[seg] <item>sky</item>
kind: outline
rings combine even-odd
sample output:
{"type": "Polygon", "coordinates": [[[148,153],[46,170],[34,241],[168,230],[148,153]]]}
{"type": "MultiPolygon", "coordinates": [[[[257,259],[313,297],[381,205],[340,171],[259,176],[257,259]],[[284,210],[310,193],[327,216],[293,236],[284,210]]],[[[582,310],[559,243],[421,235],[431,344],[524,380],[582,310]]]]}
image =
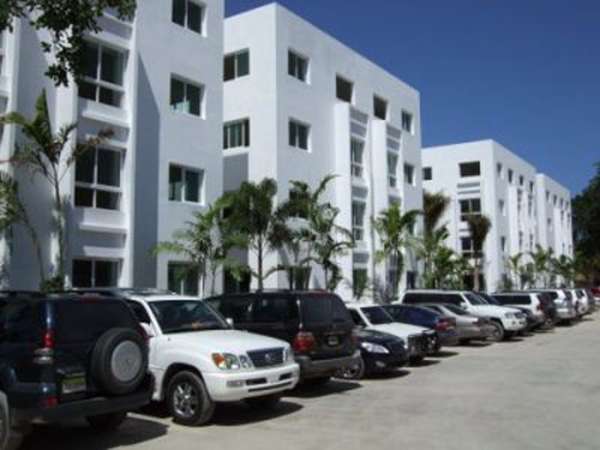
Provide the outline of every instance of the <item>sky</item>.
{"type": "MultiPolygon", "coordinates": [[[[575,193],[582,191],[596,171],[593,164],[600,161],[600,0],[368,0],[280,0],[281,4],[376,63],[420,91],[423,147],[493,138],[575,193]]],[[[272,2],[263,0],[226,0],[226,12],[228,16],[272,2]]]]}

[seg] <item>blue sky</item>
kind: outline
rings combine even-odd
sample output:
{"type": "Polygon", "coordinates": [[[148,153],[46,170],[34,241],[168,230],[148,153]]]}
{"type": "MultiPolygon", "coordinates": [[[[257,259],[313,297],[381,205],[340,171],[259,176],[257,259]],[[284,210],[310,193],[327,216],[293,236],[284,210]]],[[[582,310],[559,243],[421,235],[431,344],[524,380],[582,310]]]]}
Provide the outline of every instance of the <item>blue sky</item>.
{"type": "MultiPolygon", "coordinates": [[[[491,138],[497,140],[576,193],[584,187],[595,171],[593,165],[600,160],[600,0],[280,0],[282,4],[418,89],[421,93],[423,145],[428,146],[491,138]]],[[[227,16],[271,2],[261,0],[226,0],[227,16]]]]}

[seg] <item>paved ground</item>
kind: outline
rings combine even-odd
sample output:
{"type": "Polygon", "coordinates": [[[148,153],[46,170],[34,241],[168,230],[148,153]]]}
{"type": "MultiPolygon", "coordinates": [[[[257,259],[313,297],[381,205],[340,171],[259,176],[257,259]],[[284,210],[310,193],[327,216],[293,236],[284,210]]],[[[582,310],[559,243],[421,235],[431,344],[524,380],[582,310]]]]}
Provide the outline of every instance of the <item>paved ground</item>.
{"type": "Polygon", "coordinates": [[[393,448],[461,450],[600,449],[600,312],[593,321],[589,319],[573,327],[563,327],[522,340],[479,347],[457,347],[424,365],[388,377],[357,383],[335,382],[328,387],[299,391],[290,396],[273,413],[258,413],[241,404],[219,408],[213,425],[196,429],[180,427],[157,415],[134,415],[119,432],[110,437],[96,436],[81,423],[37,429],[24,445],[24,449],[94,450],[119,448],[153,450],[221,449],[240,448],[246,450],[281,447],[288,449],[389,449],[393,448]]]}

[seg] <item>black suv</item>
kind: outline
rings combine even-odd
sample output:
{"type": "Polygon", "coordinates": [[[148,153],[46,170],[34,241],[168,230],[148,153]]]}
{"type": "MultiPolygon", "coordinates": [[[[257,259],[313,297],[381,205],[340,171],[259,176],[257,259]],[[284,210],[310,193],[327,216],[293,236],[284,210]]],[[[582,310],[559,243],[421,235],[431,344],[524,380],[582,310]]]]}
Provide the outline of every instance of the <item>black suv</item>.
{"type": "Polygon", "coordinates": [[[70,295],[48,296],[39,294],[11,293],[0,293],[0,390],[4,393],[9,407],[11,428],[5,427],[13,440],[19,440],[32,423],[45,423],[85,416],[91,426],[107,431],[117,428],[125,419],[127,411],[136,409],[150,402],[153,390],[153,379],[148,370],[148,346],[146,337],[132,312],[124,301],[115,298],[70,295]]]}
{"type": "Polygon", "coordinates": [[[290,343],[294,351],[296,361],[300,366],[302,379],[312,379],[316,381],[326,381],[338,371],[355,366],[360,361],[360,353],[357,349],[355,337],[353,333],[354,323],[344,303],[337,295],[325,292],[313,291],[271,291],[251,293],[224,295],[207,299],[207,301],[225,317],[233,321],[236,328],[281,339],[290,343]]]}

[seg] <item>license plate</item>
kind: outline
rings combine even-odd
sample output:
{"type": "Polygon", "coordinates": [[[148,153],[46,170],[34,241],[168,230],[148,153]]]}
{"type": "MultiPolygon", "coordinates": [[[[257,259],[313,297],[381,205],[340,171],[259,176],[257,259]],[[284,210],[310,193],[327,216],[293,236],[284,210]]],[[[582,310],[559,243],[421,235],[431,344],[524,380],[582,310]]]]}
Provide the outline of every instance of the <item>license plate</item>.
{"type": "Polygon", "coordinates": [[[73,375],[65,377],[62,382],[62,394],[68,394],[79,393],[85,391],[87,387],[86,383],[86,379],[84,374],[76,374],[78,375],[73,375]]]}
{"type": "Polygon", "coordinates": [[[335,346],[339,345],[339,340],[337,336],[329,336],[327,341],[329,346],[335,346]]]}

